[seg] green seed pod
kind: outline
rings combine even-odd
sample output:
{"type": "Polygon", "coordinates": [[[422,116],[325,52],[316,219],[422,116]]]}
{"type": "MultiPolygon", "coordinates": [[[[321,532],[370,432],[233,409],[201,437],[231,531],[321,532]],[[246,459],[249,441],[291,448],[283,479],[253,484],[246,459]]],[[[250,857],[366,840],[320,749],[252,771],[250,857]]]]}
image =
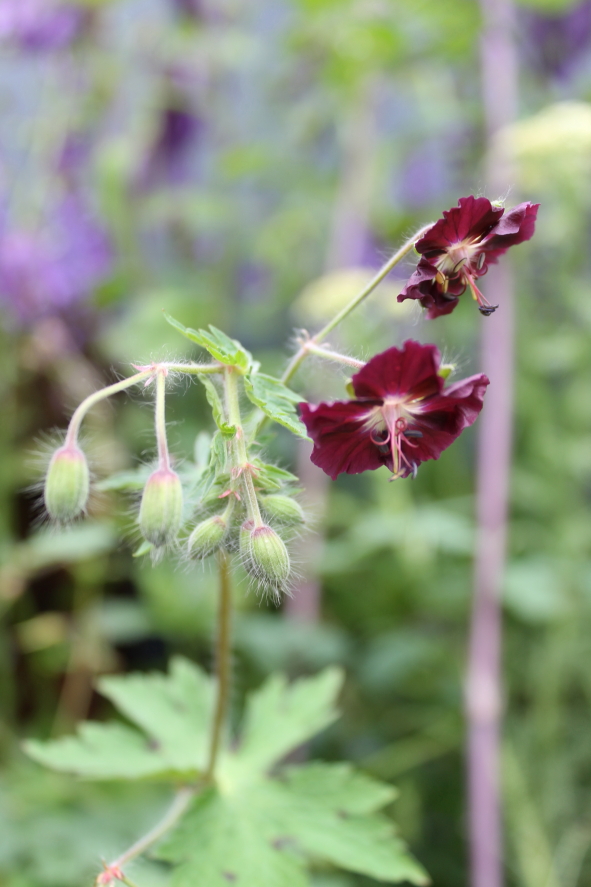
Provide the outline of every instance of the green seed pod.
{"type": "Polygon", "coordinates": [[[219,515],[215,515],[197,524],[190,536],[188,540],[188,551],[191,556],[197,558],[203,558],[214,552],[221,544],[225,536],[227,529],[227,522],[219,515]]]}
{"type": "Polygon", "coordinates": [[[255,573],[262,582],[277,588],[282,587],[288,580],[291,568],[289,554],[283,541],[271,527],[265,525],[252,529],[250,535],[250,559],[255,573]]]}
{"type": "Polygon", "coordinates": [[[141,532],[144,538],[158,548],[163,546],[173,541],[180,528],[182,520],[183,497],[181,481],[176,473],[168,468],[161,468],[154,471],[149,477],[144,489],[141,502],[139,516],[139,524],[141,532]]]}
{"type": "Polygon", "coordinates": [[[85,455],[76,444],[66,444],[58,449],[52,456],[45,480],[44,495],[45,506],[50,517],[61,523],[67,523],[83,513],[87,503],[89,491],[89,469],[85,455]]]}
{"type": "Polygon", "coordinates": [[[303,510],[298,502],[289,496],[277,494],[272,494],[261,497],[261,503],[266,512],[273,517],[290,524],[304,523],[305,519],[303,510]]]}

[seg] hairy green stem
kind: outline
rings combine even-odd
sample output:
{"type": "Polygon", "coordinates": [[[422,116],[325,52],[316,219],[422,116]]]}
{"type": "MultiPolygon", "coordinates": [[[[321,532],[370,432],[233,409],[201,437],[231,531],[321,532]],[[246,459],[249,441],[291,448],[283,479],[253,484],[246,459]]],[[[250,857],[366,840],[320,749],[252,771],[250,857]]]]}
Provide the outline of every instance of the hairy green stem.
{"type": "Polygon", "coordinates": [[[155,420],[155,428],[158,452],[158,467],[161,469],[170,470],[170,463],[166,431],[165,408],[166,378],[167,370],[160,369],[157,373],[156,380],[156,397],[155,420]]]}
{"type": "Polygon", "coordinates": [[[227,552],[222,549],[218,552],[219,580],[218,619],[217,628],[215,669],[217,680],[216,697],[208,761],[204,779],[209,782],[213,780],[223,733],[224,724],[229,700],[231,681],[231,628],[232,598],[230,576],[230,562],[227,552]]]}
{"type": "Polygon", "coordinates": [[[307,355],[310,351],[310,343],[318,344],[362,302],[366,299],[396,265],[410,252],[414,245],[434,223],[430,223],[424,226],[403,244],[359,293],[340,311],[310,340],[300,347],[289,363],[282,377],[282,382],[287,384],[291,379],[307,355]]]}
{"type": "Polygon", "coordinates": [[[195,793],[193,788],[186,787],[179,790],[176,794],[171,805],[159,822],[115,860],[109,864],[107,868],[121,868],[145,852],[175,825],[186,811],[195,793]]]}
{"type": "Polygon", "coordinates": [[[302,347],[306,348],[307,353],[315,355],[325,359],[340,363],[358,369],[362,368],[366,362],[332,351],[328,348],[324,348],[315,344],[313,340],[308,343],[303,343],[302,347]]]}
{"type": "Polygon", "coordinates": [[[105,399],[143,381],[147,381],[152,376],[158,373],[159,368],[173,372],[192,374],[210,374],[223,372],[223,367],[218,364],[180,364],[164,362],[141,368],[136,374],[104,388],[92,394],[79,404],[72,416],[68,429],[65,441],[67,445],[75,445],[77,440],[82,421],[89,410],[93,408],[96,404],[105,399]]]}
{"type": "Polygon", "coordinates": [[[76,409],[71,418],[66,437],[66,445],[73,445],[76,443],[80,427],[83,419],[87,412],[99,402],[136,384],[149,378],[153,372],[153,368],[146,368],[130,377],[119,382],[106,387],[94,393],[85,399],[76,409]]]}
{"type": "Polygon", "coordinates": [[[238,386],[238,373],[231,367],[227,367],[225,374],[225,384],[226,406],[229,423],[236,427],[236,433],[232,440],[233,456],[231,472],[235,478],[240,478],[242,489],[245,495],[245,503],[249,519],[253,520],[255,528],[264,525],[257,498],[252,476],[252,469],[249,463],[240,410],[238,386]]]}

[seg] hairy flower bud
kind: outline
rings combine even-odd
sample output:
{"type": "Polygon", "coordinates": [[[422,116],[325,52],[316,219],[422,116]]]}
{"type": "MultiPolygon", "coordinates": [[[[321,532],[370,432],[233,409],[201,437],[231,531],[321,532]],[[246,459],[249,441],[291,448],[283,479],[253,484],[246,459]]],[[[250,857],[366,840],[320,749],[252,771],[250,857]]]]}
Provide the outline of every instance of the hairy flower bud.
{"type": "Polygon", "coordinates": [[[44,494],[45,506],[50,517],[57,521],[65,523],[74,519],[84,511],[88,499],[89,489],[89,469],[85,455],[76,444],[65,444],[54,453],[50,462],[45,481],[44,494]]]}
{"type": "Polygon", "coordinates": [[[227,530],[227,524],[223,517],[219,515],[214,515],[197,524],[190,536],[188,540],[188,551],[191,556],[197,558],[203,558],[214,552],[221,545],[227,530]]]}
{"type": "Polygon", "coordinates": [[[158,548],[165,545],[173,540],[181,526],[182,518],[183,499],[181,482],[177,474],[169,468],[161,468],[154,471],[149,477],[144,489],[141,502],[139,516],[139,524],[141,532],[145,539],[158,548]]]}
{"type": "Polygon", "coordinates": [[[276,588],[283,586],[288,580],[291,568],[289,554],[283,541],[271,527],[265,525],[253,528],[250,534],[250,559],[254,572],[261,581],[276,588]]]}
{"type": "Polygon", "coordinates": [[[271,516],[290,524],[304,523],[305,519],[303,510],[298,502],[289,496],[277,494],[271,494],[261,498],[261,503],[266,512],[271,516]]]}

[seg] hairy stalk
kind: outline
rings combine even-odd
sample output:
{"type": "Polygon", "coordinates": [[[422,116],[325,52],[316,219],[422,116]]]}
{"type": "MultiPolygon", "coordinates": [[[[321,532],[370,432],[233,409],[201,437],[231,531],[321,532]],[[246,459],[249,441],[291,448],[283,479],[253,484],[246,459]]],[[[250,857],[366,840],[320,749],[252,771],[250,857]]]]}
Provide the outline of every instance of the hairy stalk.
{"type": "Polygon", "coordinates": [[[333,351],[328,348],[319,346],[311,340],[307,343],[303,343],[301,347],[306,349],[307,353],[329,360],[358,369],[362,368],[365,364],[365,362],[333,351]]]}
{"type": "Polygon", "coordinates": [[[207,374],[220,373],[224,369],[218,364],[179,364],[163,362],[164,363],[141,367],[139,372],[128,378],[99,390],[88,397],[79,404],[72,416],[66,436],[66,444],[72,445],[76,443],[82,421],[89,410],[93,408],[96,404],[105,399],[143,381],[148,381],[162,366],[164,370],[189,374],[198,374],[203,373],[207,374]]]}
{"type": "Polygon", "coordinates": [[[301,346],[289,363],[282,377],[282,382],[286,384],[290,381],[305,358],[310,351],[310,344],[318,344],[360,304],[366,299],[396,265],[409,253],[418,239],[434,224],[430,223],[420,229],[400,247],[360,292],[340,311],[308,342],[301,346]]]}
{"type": "Polygon", "coordinates": [[[170,470],[170,461],[168,447],[166,430],[165,409],[166,379],[167,373],[167,369],[159,369],[156,376],[156,395],[155,426],[158,454],[158,467],[161,469],[170,470]]]}
{"type": "Polygon", "coordinates": [[[102,400],[122,391],[140,382],[148,379],[154,372],[153,368],[146,368],[128,378],[99,390],[88,397],[77,407],[71,418],[66,437],[66,444],[71,445],[75,444],[77,440],[79,431],[83,418],[89,410],[102,400]]]}
{"type": "Polygon", "coordinates": [[[142,854],[152,846],[176,824],[188,808],[190,802],[195,794],[195,788],[186,787],[179,790],[176,794],[171,805],[162,818],[156,825],[106,867],[108,869],[120,869],[142,854]]]}
{"type": "Polygon", "coordinates": [[[223,730],[230,692],[231,678],[231,624],[232,602],[230,575],[230,562],[227,552],[222,549],[218,553],[219,577],[219,592],[215,666],[217,679],[217,690],[208,761],[204,779],[209,782],[214,779],[217,760],[222,738],[223,730]]]}
{"type": "Polygon", "coordinates": [[[245,503],[248,515],[256,527],[264,526],[264,522],[260,510],[252,477],[252,468],[249,463],[241,417],[238,387],[238,374],[233,367],[227,367],[225,374],[225,398],[229,424],[235,426],[236,432],[231,442],[233,453],[231,472],[234,479],[240,478],[242,489],[245,495],[245,503]]]}

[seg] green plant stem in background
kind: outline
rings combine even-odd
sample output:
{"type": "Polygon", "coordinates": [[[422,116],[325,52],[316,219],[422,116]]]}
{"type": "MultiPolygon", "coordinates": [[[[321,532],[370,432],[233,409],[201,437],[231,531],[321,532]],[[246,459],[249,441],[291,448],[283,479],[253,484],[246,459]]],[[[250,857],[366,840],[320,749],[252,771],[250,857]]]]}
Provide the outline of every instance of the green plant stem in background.
{"type": "Polygon", "coordinates": [[[302,344],[300,348],[292,358],[280,380],[286,384],[290,381],[313,346],[318,344],[360,304],[365,300],[390,272],[412,249],[414,245],[433,224],[432,222],[420,229],[399,248],[362,290],[317,333],[314,337],[302,344]]]}
{"type": "Polygon", "coordinates": [[[231,624],[232,598],[230,576],[230,562],[227,552],[223,549],[218,552],[219,580],[219,592],[215,668],[217,681],[216,698],[213,720],[208,762],[205,774],[206,781],[213,781],[222,736],[230,692],[231,678],[231,624]]]}

